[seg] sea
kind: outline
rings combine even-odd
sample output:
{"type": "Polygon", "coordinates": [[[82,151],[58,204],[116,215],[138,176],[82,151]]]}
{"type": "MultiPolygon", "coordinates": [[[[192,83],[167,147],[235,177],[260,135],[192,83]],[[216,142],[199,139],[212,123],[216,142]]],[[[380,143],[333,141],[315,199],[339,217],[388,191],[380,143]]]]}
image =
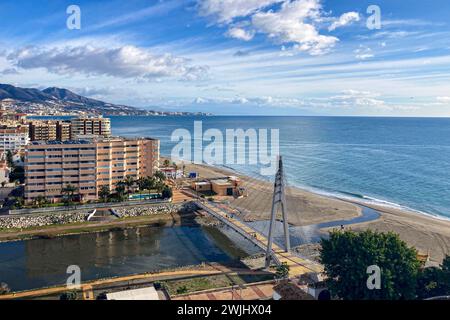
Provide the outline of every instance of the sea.
{"type": "MultiPolygon", "coordinates": [[[[285,172],[288,184],[322,194],[402,209],[412,210],[443,219],[450,219],[450,118],[406,118],[384,117],[312,117],[290,116],[140,116],[111,116],[113,135],[132,137],[153,137],[161,140],[161,155],[170,156],[178,142],[171,139],[173,133],[178,129],[186,129],[194,138],[194,122],[201,121],[203,131],[210,129],[217,129],[225,135],[227,129],[279,129],[279,151],[283,158],[285,172]]],[[[249,164],[233,164],[225,163],[224,166],[250,176],[269,180],[274,177],[260,175],[260,166],[249,164]]],[[[207,146],[211,141],[203,141],[203,145],[207,146]]]]}

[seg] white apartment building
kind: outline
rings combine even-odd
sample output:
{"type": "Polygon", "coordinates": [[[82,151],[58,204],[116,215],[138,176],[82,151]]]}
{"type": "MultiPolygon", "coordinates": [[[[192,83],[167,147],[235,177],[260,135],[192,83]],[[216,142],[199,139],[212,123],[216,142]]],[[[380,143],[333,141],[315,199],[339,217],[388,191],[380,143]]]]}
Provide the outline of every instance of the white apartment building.
{"type": "Polygon", "coordinates": [[[5,151],[9,150],[13,152],[18,151],[24,150],[25,146],[29,143],[29,136],[27,128],[19,126],[17,127],[0,127],[0,151],[5,151]]]}

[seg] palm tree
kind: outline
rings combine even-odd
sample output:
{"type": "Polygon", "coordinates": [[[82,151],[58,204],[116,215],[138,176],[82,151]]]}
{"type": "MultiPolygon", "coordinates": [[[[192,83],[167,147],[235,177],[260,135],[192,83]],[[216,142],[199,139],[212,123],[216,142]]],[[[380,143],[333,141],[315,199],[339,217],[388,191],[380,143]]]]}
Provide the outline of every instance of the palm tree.
{"type": "Polygon", "coordinates": [[[160,171],[156,171],[154,175],[154,177],[160,181],[165,181],[166,179],[166,177],[164,173],[160,171]]]}
{"type": "Polygon", "coordinates": [[[150,190],[154,189],[157,181],[156,180],[154,177],[146,177],[144,181],[143,189],[144,187],[144,189],[149,191],[150,193],[150,190]]]}
{"type": "Polygon", "coordinates": [[[74,198],[74,196],[78,189],[73,185],[69,184],[62,188],[61,193],[65,199],[65,200],[68,205],[72,203],[74,198]]]}
{"type": "Polygon", "coordinates": [[[104,200],[102,201],[106,203],[108,198],[110,195],[110,189],[108,185],[102,185],[100,190],[99,192],[99,196],[104,200]]]}
{"type": "Polygon", "coordinates": [[[170,165],[170,160],[166,159],[165,159],[163,163],[164,167],[169,167],[170,165]]]}
{"type": "Polygon", "coordinates": [[[145,184],[145,179],[147,178],[141,177],[140,176],[136,182],[138,186],[140,192],[144,190],[145,184]]]}
{"type": "Polygon", "coordinates": [[[164,188],[162,190],[161,195],[163,199],[168,199],[172,198],[173,194],[173,193],[172,189],[168,186],[164,186],[164,188]]]}
{"type": "Polygon", "coordinates": [[[115,191],[117,195],[119,200],[122,201],[123,201],[124,195],[126,189],[125,186],[125,182],[123,181],[118,181],[115,185],[115,191]]]}
{"type": "Polygon", "coordinates": [[[127,176],[124,182],[127,188],[127,193],[130,194],[131,192],[132,187],[134,186],[135,182],[134,178],[130,176],[127,176]]]}
{"type": "Polygon", "coordinates": [[[36,205],[39,207],[43,206],[41,205],[44,204],[46,200],[44,196],[40,195],[41,196],[38,196],[35,200],[36,205]]]}
{"type": "Polygon", "coordinates": [[[161,181],[157,181],[154,187],[157,191],[158,193],[162,193],[163,189],[167,186],[161,181]]]}

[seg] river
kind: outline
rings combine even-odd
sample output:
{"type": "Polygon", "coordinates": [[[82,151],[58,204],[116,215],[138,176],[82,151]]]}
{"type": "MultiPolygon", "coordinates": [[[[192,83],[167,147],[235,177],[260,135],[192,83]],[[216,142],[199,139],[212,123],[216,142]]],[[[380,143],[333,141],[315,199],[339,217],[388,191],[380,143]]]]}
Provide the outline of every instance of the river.
{"type": "Polygon", "coordinates": [[[201,227],[176,226],[172,227],[140,227],[129,229],[64,236],[51,239],[37,239],[21,241],[0,243],[0,282],[6,282],[13,291],[17,291],[64,284],[68,276],[66,272],[68,266],[75,265],[80,267],[82,281],[141,273],[182,266],[197,265],[203,262],[217,262],[224,263],[236,260],[253,252],[244,250],[245,244],[240,247],[222,234],[217,228],[209,227],[201,227]]]}

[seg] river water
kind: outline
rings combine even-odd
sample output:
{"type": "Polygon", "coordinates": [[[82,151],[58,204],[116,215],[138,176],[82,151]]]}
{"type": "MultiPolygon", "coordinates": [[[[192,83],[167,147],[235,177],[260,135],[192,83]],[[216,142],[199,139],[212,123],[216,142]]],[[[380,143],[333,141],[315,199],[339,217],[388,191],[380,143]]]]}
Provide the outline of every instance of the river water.
{"type": "Polygon", "coordinates": [[[81,269],[82,281],[141,273],[175,267],[201,264],[203,262],[230,262],[252,253],[252,250],[244,250],[247,245],[242,239],[243,246],[232,242],[216,228],[208,227],[197,227],[175,226],[173,227],[144,227],[87,234],[72,235],[49,239],[37,239],[13,242],[0,243],[0,282],[5,282],[14,291],[64,284],[68,276],[66,272],[68,265],[78,265],[81,269]]]}
{"type": "MultiPolygon", "coordinates": [[[[24,290],[64,284],[68,276],[66,272],[68,266],[75,265],[80,266],[82,281],[142,273],[183,266],[196,265],[206,262],[216,262],[220,263],[235,262],[241,258],[259,252],[257,247],[230,228],[225,226],[218,227],[192,226],[152,227],[146,226],[127,229],[65,236],[49,239],[38,239],[0,243],[0,282],[6,282],[13,291],[24,290]]],[[[352,219],[298,227],[290,226],[290,237],[292,246],[317,242],[326,235],[319,229],[369,221],[379,218],[379,212],[363,206],[361,216],[352,219]]],[[[269,227],[269,221],[248,222],[253,229],[267,236],[269,227]]],[[[282,223],[277,221],[275,225],[275,242],[283,247],[283,233],[282,223]]]]}

